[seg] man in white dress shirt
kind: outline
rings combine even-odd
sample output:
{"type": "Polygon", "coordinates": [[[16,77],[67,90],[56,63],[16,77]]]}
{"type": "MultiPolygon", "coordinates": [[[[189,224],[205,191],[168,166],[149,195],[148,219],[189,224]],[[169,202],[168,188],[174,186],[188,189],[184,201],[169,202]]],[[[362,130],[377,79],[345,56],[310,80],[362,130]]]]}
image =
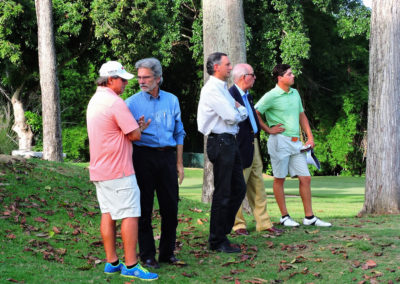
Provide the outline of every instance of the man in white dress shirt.
{"type": "Polygon", "coordinates": [[[244,198],[246,191],[246,186],[243,175],[243,170],[238,147],[235,136],[239,132],[238,123],[247,118],[247,112],[246,108],[233,99],[227,88],[227,83],[232,67],[227,54],[216,52],[209,55],[207,62],[207,72],[210,76],[209,79],[202,89],[199,103],[197,117],[198,129],[203,135],[208,136],[207,141],[207,154],[209,159],[213,165],[214,183],[215,188],[211,207],[210,228],[209,245],[211,250],[228,253],[240,252],[240,248],[231,244],[226,235],[230,233],[234,224],[235,216],[244,198]]]}

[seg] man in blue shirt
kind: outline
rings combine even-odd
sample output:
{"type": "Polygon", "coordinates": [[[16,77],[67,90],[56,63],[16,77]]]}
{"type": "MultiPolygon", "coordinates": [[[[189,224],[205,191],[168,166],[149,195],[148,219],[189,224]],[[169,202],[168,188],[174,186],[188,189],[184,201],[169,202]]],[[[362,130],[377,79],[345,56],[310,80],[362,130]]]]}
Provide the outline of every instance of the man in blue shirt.
{"type": "Polygon", "coordinates": [[[183,158],[183,142],[186,134],[181,119],[181,113],[178,98],[174,95],[159,89],[162,82],[162,68],[160,62],[155,58],[146,58],[136,62],[135,66],[140,87],[142,91],[128,98],[126,102],[136,121],[143,115],[146,121],[152,120],[147,129],[142,132],[140,141],[135,141],[133,151],[133,162],[141,195],[141,204],[142,212],[139,222],[139,241],[140,257],[145,266],[152,268],[160,268],[155,258],[156,251],[152,227],[152,214],[154,198],[154,191],[156,192],[160,210],[161,220],[161,236],[159,248],[159,262],[166,262],[171,264],[186,265],[177,259],[174,254],[176,235],[179,190],[178,179],[180,185],[184,179],[183,158]]]}

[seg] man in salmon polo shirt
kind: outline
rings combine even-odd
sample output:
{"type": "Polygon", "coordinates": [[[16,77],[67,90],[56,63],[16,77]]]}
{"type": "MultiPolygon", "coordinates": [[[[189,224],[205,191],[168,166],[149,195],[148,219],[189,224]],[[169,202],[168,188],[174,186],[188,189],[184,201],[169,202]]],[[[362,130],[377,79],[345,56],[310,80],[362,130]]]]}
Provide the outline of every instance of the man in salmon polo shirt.
{"type": "Polygon", "coordinates": [[[120,273],[121,276],[146,280],[158,280],[158,275],[150,272],[141,266],[137,259],[136,250],[138,235],[138,220],[141,214],[140,201],[140,194],[135,175],[132,162],[132,142],[141,139],[141,131],[149,125],[150,121],[144,122],[144,117],[140,118],[138,123],[133,117],[125,103],[120,97],[124,90],[128,80],[134,78],[132,74],[128,73],[120,63],[115,61],[109,61],[101,66],[97,82],[98,88],[88,104],[87,113],[87,126],[89,138],[90,158],[90,180],[94,182],[100,209],[102,213],[100,228],[107,260],[104,271],[106,273],[120,273]],[[125,263],[121,263],[116,253],[116,220],[121,220],[121,233],[124,249],[125,263]]]}

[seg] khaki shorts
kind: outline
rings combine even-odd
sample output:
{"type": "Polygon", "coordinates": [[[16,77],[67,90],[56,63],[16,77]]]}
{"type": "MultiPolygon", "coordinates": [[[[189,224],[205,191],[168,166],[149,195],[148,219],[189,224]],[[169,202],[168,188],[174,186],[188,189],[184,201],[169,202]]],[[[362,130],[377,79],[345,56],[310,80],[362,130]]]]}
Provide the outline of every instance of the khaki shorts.
{"type": "Polygon", "coordinates": [[[300,149],[302,146],[302,142],[298,140],[294,143],[291,138],[280,134],[270,134],[267,145],[268,147],[268,152],[270,156],[273,173],[273,176],[277,178],[285,178],[289,173],[291,177],[300,176],[310,176],[306,159],[306,153],[300,153],[300,149]]]}
{"type": "Polygon", "coordinates": [[[99,203],[100,209],[102,213],[110,213],[112,220],[118,220],[130,217],[141,217],[140,196],[140,192],[135,175],[131,175],[129,176],[111,180],[94,182],[96,188],[97,198],[99,203]]]}

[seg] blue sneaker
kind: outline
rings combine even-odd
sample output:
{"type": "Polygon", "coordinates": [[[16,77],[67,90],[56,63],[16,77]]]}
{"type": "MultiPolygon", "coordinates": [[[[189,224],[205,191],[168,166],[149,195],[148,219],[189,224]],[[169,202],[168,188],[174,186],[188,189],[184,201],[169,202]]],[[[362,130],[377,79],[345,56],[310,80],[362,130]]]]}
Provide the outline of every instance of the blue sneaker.
{"type": "Polygon", "coordinates": [[[122,270],[123,264],[121,261],[118,265],[114,266],[110,263],[106,263],[104,270],[104,273],[108,274],[112,274],[120,272],[122,270]]]}
{"type": "Polygon", "coordinates": [[[126,277],[133,278],[137,278],[141,280],[150,281],[157,280],[158,278],[158,274],[149,272],[149,271],[141,266],[139,262],[137,265],[130,269],[128,269],[124,264],[121,271],[121,276],[126,277]]]}

